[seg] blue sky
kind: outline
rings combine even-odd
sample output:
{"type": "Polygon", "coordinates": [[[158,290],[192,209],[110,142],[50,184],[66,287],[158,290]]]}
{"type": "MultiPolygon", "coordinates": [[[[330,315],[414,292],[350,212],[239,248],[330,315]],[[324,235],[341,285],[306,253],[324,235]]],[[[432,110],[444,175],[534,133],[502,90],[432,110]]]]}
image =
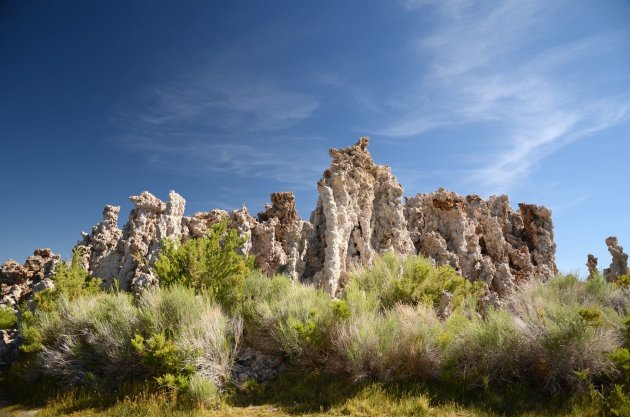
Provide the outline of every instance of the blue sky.
{"type": "Polygon", "coordinates": [[[560,270],[583,270],[587,252],[596,253],[602,266],[610,262],[603,240],[613,233],[630,249],[630,199],[627,163],[630,152],[630,2],[621,0],[515,1],[424,0],[236,1],[232,2],[118,1],[78,1],[0,2],[0,190],[0,259],[24,259],[37,247],[50,247],[68,257],[80,233],[99,221],[104,204],[122,205],[120,226],[126,221],[130,196],[147,189],[163,199],[172,188],[187,198],[187,213],[216,208],[233,209],[246,203],[252,213],[260,211],[272,191],[295,191],[300,214],[307,219],[316,202],[316,182],[329,163],[328,147],[346,147],[365,134],[371,137],[370,150],[376,162],[390,165],[409,195],[444,187],[462,194],[509,194],[514,207],[521,201],[547,205],[553,210],[560,270]]]}

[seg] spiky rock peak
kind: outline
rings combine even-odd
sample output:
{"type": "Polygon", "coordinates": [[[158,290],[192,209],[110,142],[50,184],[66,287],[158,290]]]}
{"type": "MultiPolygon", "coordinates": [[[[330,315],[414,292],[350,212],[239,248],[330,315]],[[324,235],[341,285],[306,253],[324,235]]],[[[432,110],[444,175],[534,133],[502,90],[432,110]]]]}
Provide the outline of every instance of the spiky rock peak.
{"type": "MultiPolygon", "coordinates": [[[[134,206],[122,231],[118,226],[119,207],[105,206],[102,220],[76,245],[82,248],[84,266],[108,285],[117,277],[121,288],[138,290],[158,284],[151,268],[165,239],[180,241],[204,236],[212,225],[223,219],[249,241],[240,251],[256,255],[258,265],[266,274],[285,273],[293,279],[315,283],[334,295],[342,287],[346,273],[357,267],[369,265],[377,254],[394,251],[405,254],[418,253],[433,258],[438,264],[450,264],[469,279],[486,281],[495,294],[502,295],[518,281],[539,277],[547,278],[557,272],[551,212],[544,207],[522,204],[514,212],[507,196],[492,196],[486,201],[474,195],[464,197],[442,189],[430,194],[420,194],[402,201],[403,190],[388,166],[376,165],[368,151],[368,137],[347,148],[329,150],[332,162],[318,183],[318,201],[309,223],[297,214],[293,192],[272,193],[270,203],[256,218],[244,207],[234,211],[214,210],[184,216],[185,201],[178,193],[170,192],[168,201],[164,202],[146,191],[130,198],[134,206]]],[[[6,283],[13,278],[20,265],[11,261],[4,265],[6,283]]],[[[621,268],[624,258],[620,255],[617,262],[621,268]]]]}
{"type": "Polygon", "coordinates": [[[344,272],[371,264],[376,254],[391,251],[407,254],[412,253],[414,249],[406,227],[402,201],[403,189],[391,172],[389,167],[375,164],[367,149],[369,138],[363,137],[354,145],[344,149],[331,149],[332,164],[324,173],[318,184],[319,196],[317,206],[311,217],[314,233],[309,241],[307,264],[307,271],[312,274],[312,280],[332,294],[336,293],[344,272]]]}

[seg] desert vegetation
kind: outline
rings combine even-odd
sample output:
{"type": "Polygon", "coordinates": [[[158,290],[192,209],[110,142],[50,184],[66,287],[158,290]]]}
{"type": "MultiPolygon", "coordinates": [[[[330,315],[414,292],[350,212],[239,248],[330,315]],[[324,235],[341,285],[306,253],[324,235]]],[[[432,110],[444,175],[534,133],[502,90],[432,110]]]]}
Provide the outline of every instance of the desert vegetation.
{"type": "Polygon", "coordinates": [[[470,281],[448,266],[436,266],[427,258],[389,253],[376,258],[372,267],[351,272],[341,296],[335,299],[323,291],[278,274],[270,277],[255,269],[251,259],[238,254],[245,241],[223,222],[213,226],[205,238],[165,244],[154,268],[162,285],[137,295],[99,286],[99,281],[80,268],[80,252],[67,264],[61,264],[53,278],[56,287],[37,293],[31,305],[22,305],[18,314],[0,309],[0,326],[20,328],[22,341],[19,361],[3,376],[3,386],[14,400],[45,405],[42,415],[63,415],[72,411],[88,415],[140,415],[225,413],[234,416],[242,405],[257,404],[260,415],[286,413],[323,413],[345,415],[495,415],[525,413],[529,415],[630,415],[630,279],[623,276],[611,284],[598,275],[583,281],[574,275],[558,276],[546,282],[532,280],[521,284],[497,304],[488,301],[486,284],[470,281]],[[275,381],[262,383],[253,379],[234,381],[233,370],[240,351],[250,349],[281,357],[285,369],[275,381]]]}

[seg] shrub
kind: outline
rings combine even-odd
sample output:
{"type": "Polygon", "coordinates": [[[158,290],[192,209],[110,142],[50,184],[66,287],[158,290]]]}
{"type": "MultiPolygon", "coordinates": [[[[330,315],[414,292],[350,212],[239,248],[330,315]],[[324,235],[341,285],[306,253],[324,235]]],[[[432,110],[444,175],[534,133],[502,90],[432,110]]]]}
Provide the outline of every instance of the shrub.
{"type": "Polygon", "coordinates": [[[62,296],[58,301],[58,309],[52,312],[35,312],[31,331],[37,333],[39,348],[31,350],[36,353],[34,363],[35,371],[50,376],[65,386],[77,385],[98,385],[115,386],[125,380],[155,378],[159,384],[176,391],[185,391],[193,375],[207,379],[217,386],[222,386],[228,379],[240,333],[240,325],[235,324],[223,315],[220,308],[205,297],[195,295],[193,290],[176,286],[168,289],[145,291],[135,305],[131,295],[124,293],[102,293],[81,297],[71,302],[62,296]]]}
{"type": "Polygon", "coordinates": [[[337,324],[331,339],[334,360],[332,364],[334,369],[344,371],[355,381],[370,379],[389,381],[410,378],[423,380],[439,375],[440,357],[436,347],[436,338],[440,323],[432,309],[424,306],[411,307],[400,305],[394,309],[383,312],[368,309],[361,312],[356,311],[348,318],[337,324]]]}
{"type": "Polygon", "coordinates": [[[447,292],[451,294],[450,308],[456,310],[476,310],[479,299],[485,291],[485,284],[480,282],[473,283],[460,275],[451,267],[446,265],[436,267],[427,259],[420,256],[411,256],[403,257],[390,252],[376,258],[372,268],[359,270],[352,275],[349,286],[351,291],[359,290],[365,293],[370,297],[377,299],[382,308],[391,308],[398,303],[411,305],[426,304],[435,308],[438,307],[443,293],[447,292]]]}
{"type": "Polygon", "coordinates": [[[55,287],[52,293],[57,297],[64,297],[69,300],[74,300],[84,295],[97,293],[100,289],[101,280],[91,277],[89,273],[81,266],[82,248],[78,248],[73,251],[73,255],[69,264],[61,262],[56,266],[55,271],[52,277],[55,287]]]}
{"type": "Polygon", "coordinates": [[[11,308],[7,306],[0,305],[0,329],[6,329],[11,328],[15,326],[17,322],[17,317],[15,311],[11,308]]]}
{"type": "Polygon", "coordinates": [[[40,348],[35,361],[37,369],[65,386],[80,385],[116,385],[124,380],[145,374],[130,343],[138,327],[138,315],[131,298],[126,294],[100,294],[80,298],[71,302],[63,297],[59,299],[57,311],[51,313],[43,312],[36,312],[37,321],[33,327],[40,334],[40,348]]]}
{"type": "Polygon", "coordinates": [[[158,258],[154,265],[155,272],[160,280],[160,284],[167,287],[178,284],[195,289],[198,293],[206,292],[227,311],[233,311],[240,303],[242,298],[243,282],[253,267],[253,257],[246,257],[239,254],[239,250],[246,243],[246,239],[239,237],[236,231],[227,227],[227,220],[223,220],[211,227],[206,237],[197,239],[191,239],[179,245],[172,241],[166,241],[158,258]]]}
{"type": "Polygon", "coordinates": [[[525,283],[508,300],[508,307],[513,316],[524,339],[516,354],[532,379],[542,382],[545,388],[553,392],[563,389],[574,389],[582,387],[590,381],[611,371],[613,365],[608,355],[622,343],[620,315],[612,308],[607,306],[607,298],[611,293],[590,282],[584,283],[571,276],[553,278],[547,284],[536,281],[525,283]]]}
{"type": "Polygon", "coordinates": [[[317,366],[326,353],[330,331],[334,322],[333,303],[329,295],[318,289],[301,283],[292,283],[287,276],[278,275],[269,279],[256,272],[246,279],[244,312],[250,331],[249,337],[252,343],[265,350],[286,353],[294,362],[310,366],[317,366]]]}
{"type": "Polygon", "coordinates": [[[460,315],[451,316],[447,321],[439,338],[444,355],[447,368],[446,379],[474,387],[485,387],[489,382],[496,383],[502,383],[520,378],[518,356],[519,348],[524,342],[512,316],[506,312],[498,310],[489,310],[484,317],[474,316],[468,318],[460,315]]]}
{"type": "Polygon", "coordinates": [[[624,274],[625,275],[620,275],[614,282],[613,284],[618,287],[625,289],[626,289],[630,288],[630,275],[624,274]]]}
{"type": "MultiPolygon", "coordinates": [[[[34,307],[41,312],[52,312],[55,310],[57,301],[62,297],[71,301],[86,295],[95,294],[101,290],[101,280],[93,277],[81,266],[81,260],[83,253],[83,248],[78,248],[73,251],[72,259],[69,263],[61,262],[56,266],[54,273],[51,278],[54,284],[54,288],[49,288],[34,295],[34,307]]],[[[27,312],[26,318],[26,322],[33,319],[27,312]]]]}
{"type": "Polygon", "coordinates": [[[154,335],[164,334],[166,339],[171,342],[177,354],[177,369],[164,370],[166,372],[190,375],[191,369],[220,386],[229,380],[231,370],[242,331],[241,320],[229,320],[207,295],[195,295],[193,289],[176,286],[158,291],[146,291],[139,300],[139,314],[146,337],[155,337],[154,335]]]}
{"type": "Polygon", "coordinates": [[[187,387],[183,394],[184,399],[192,405],[205,408],[216,408],[220,402],[220,391],[217,386],[213,381],[209,380],[198,374],[195,374],[189,379],[187,387]]]}

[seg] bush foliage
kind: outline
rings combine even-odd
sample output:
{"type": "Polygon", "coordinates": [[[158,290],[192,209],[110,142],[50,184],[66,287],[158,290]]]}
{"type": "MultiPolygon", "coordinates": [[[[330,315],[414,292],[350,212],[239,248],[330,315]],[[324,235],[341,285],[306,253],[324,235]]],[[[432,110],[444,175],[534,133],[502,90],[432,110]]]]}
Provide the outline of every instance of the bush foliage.
{"type": "Polygon", "coordinates": [[[253,265],[253,257],[242,256],[239,252],[246,242],[246,238],[240,238],[235,229],[228,229],[227,220],[223,220],[210,228],[206,237],[198,239],[190,239],[180,245],[172,241],[166,241],[158,258],[154,265],[155,270],[161,285],[167,287],[176,284],[195,289],[199,293],[207,294],[223,306],[226,311],[231,311],[241,303],[244,278],[251,272],[253,265]]]}
{"type": "Polygon", "coordinates": [[[8,329],[14,327],[17,323],[17,316],[15,312],[12,308],[2,305],[0,307],[0,329],[8,329]]]}
{"type": "MultiPolygon", "coordinates": [[[[555,277],[547,282],[533,281],[523,283],[502,300],[500,308],[480,308],[480,300],[487,291],[485,284],[473,283],[448,266],[435,266],[428,260],[418,256],[404,257],[390,253],[376,258],[373,267],[352,272],[339,299],[333,299],[321,290],[279,274],[270,278],[253,268],[253,259],[239,254],[245,242],[223,222],[213,226],[206,237],[178,244],[166,242],[154,266],[162,288],[143,292],[136,300],[130,294],[98,291],[98,283],[80,268],[78,253],[70,264],[59,268],[54,277],[55,289],[40,293],[35,311],[23,310],[20,324],[25,342],[21,349],[30,353],[31,374],[48,376],[66,386],[111,386],[132,380],[150,381],[187,403],[215,407],[229,381],[242,334],[250,348],[286,357],[290,364],[313,375],[335,375],[356,383],[369,381],[389,384],[413,381],[440,384],[453,389],[491,395],[509,386],[544,394],[596,392],[604,410],[611,415],[624,415],[630,408],[630,318],[630,290],[627,285],[611,284],[596,276],[584,282],[572,275],[555,277]]],[[[419,409],[428,409],[423,401],[419,409]]]]}

